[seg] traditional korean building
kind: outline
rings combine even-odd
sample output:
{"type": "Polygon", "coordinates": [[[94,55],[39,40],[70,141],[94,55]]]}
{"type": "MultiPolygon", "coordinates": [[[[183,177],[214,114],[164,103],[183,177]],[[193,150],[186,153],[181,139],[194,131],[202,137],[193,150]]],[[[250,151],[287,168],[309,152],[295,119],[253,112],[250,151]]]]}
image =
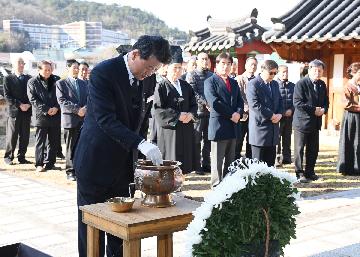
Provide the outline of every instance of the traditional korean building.
{"type": "Polygon", "coordinates": [[[330,102],[330,106],[328,114],[325,119],[325,125],[330,127],[335,126],[338,130],[338,126],[342,119],[343,111],[342,104],[343,90],[343,86],[346,81],[346,69],[351,63],[360,61],[360,0],[301,0],[297,6],[279,18],[271,18],[274,25],[274,29],[263,34],[263,38],[264,42],[270,45],[283,59],[295,61],[306,62],[316,58],[322,60],[326,65],[323,79],[328,86],[328,91],[330,102]]]}
{"type": "Polygon", "coordinates": [[[250,15],[248,15],[239,19],[229,20],[221,20],[213,19],[210,15],[207,18],[208,27],[196,32],[190,32],[191,38],[190,42],[185,45],[184,51],[195,55],[201,52],[207,52],[212,61],[212,67],[214,67],[214,61],[217,55],[222,52],[229,52],[234,57],[238,58],[238,69],[239,74],[243,72],[245,61],[248,56],[253,56],[257,54],[270,54],[274,51],[269,46],[262,41],[262,35],[267,30],[257,24],[257,17],[258,13],[257,9],[253,9],[250,15]]]}

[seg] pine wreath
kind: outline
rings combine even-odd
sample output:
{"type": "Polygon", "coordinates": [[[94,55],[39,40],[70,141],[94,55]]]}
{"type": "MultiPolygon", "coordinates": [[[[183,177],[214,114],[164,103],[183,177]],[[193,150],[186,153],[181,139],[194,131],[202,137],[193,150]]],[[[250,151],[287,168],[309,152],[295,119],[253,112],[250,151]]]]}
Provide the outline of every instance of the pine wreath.
{"type": "Polygon", "coordinates": [[[293,187],[296,177],[286,172],[277,171],[274,167],[269,167],[264,163],[247,159],[242,159],[234,161],[230,168],[231,173],[204,198],[204,202],[194,213],[194,219],[189,225],[186,232],[188,236],[186,251],[187,256],[200,257],[246,257],[250,256],[263,257],[278,256],[283,253],[283,248],[289,243],[291,238],[295,238],[295,215],[300,214],[295,201],[298,195],[297,189],[293,187]]]}

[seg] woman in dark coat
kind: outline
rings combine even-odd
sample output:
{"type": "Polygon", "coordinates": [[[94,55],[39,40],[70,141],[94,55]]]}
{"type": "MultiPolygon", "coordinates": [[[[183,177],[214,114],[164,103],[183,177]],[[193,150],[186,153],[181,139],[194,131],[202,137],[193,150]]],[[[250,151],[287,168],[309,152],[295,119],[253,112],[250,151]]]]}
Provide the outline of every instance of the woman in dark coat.
{"type": "Polygon", "coordinates": [[[193,124],[197,111],[197,105],[194,92],[191,86],[185,81],[179,79],[182,73],[182,62],[181,51],[173,56],[172,62],[168,67],[166,79],[157,85],[154,95],[154,105],[155,121],[157,124],[157,141],[159,148],[162,153],[164,160],[175,160],[182,163],[181,168],[184,174],[189,173],[193,170],[193,147],[194,128],[193,124]]]}
{"type": "Polygon", "coordinates": [[[350,65],[347,71],[350,79],[347,83],[344,88],[344,92],[346,101],[344,114],[341,129],[340,135],[339,150],[339,156],[338,160],[337,171],[345,175],[360,175],[360,106],[359,102],[360,86],[360,62],[357,62],[350,65]]]}

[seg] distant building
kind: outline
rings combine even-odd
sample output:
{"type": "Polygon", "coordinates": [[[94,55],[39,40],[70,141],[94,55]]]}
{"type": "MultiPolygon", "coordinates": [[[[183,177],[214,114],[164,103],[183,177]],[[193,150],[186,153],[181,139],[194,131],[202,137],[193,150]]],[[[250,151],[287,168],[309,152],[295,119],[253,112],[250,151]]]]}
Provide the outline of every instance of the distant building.
{"type": "Polygon", "coordinates": [[[31,41],[35,44],[36,48],[91,48],[95,48],[109,45],[130,44],[130,39],[127,34],[120,31],[115,31],[103,29],[101,22],[91,22],[79,21],[61,25],[28,24],[24,23],[23,20],[15,19],[10,20],[3,20],[3,28],[4,32],[20,31],[24,31],[28,32],[31,41]]]}
{"type": "Polygon", "coordinates": [[[212,63],[212,67],[215,67],[215,59],[218,54],[222,52],[227,52],[238,59],[238,74],[243,73],[246,60],[249,56],[253,56],[261,54],[271,54],[273,51],[270,46],[262,41],[262,36],[266,29],[257,24],[258,11],[255,7],[249,15],[243,16],[245,17],[229,20],[223,20],[215,19],[210,16],[207,17],[207,28],[194,32],[190,31],[191,39],[186,45],[185,43],[184,51],[189,52],[193,55],[203,52],[208,54],[212,63]]]}
{"type": "Polygon", "coordinates": [[[354,62],[360,62],[360,21],[359,17],[360,9],[360,0],[344,1],[322,0],[301,0],[296,6],[280,17],[271,19],[274,24],[273,29],[263,34],[263,41],[268,44],[278,53],[281,58],[292,61],[304,62],[308,62],[314,59],[321,59],[326,65],[322,79],[326,82],[328,91],[330,106],[323,123],[325,128],[332,128],[339,129],[339,125],[342,119],[344,110],[343,105],[343,86],[347,81],[346,70],[349,65],[354,62]]]}

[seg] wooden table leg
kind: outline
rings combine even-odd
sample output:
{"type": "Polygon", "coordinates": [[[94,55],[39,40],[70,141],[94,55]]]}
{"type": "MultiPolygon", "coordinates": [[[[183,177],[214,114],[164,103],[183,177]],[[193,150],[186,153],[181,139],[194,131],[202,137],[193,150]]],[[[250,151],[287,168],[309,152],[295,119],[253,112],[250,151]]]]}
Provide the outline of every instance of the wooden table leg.
{"type": "Polygon", "coordinates": [[[87,257],[99,257],[99,230],[89,225],[87,225],[87,257]]]}
{"type": "Polygon", "coordinates": [[[157,236],[157,257],[173,257],[173,234],[171,233],[169,234],[157,236]]]}
{"type": "Polygon", "coordinates": [[[141,257],[141,239],[134,239],[132,240],[128,240],[130,241],[123,240],[123,257],[141,257]]]}

